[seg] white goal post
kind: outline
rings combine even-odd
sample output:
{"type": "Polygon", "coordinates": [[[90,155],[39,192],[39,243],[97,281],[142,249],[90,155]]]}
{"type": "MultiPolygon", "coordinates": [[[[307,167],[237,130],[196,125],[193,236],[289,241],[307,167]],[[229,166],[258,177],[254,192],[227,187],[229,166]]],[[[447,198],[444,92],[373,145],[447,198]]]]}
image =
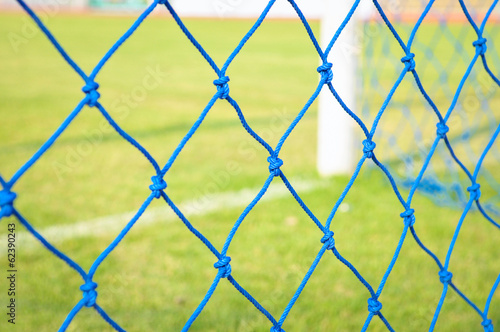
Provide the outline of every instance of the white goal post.
{"type": "MultiPolygon", "coordinates": [[[[351,174],[354,168],[355,149],[354,122],[346,113],[335,99],[327,87],[325,85],[319,97],[317,167],[320,175],[325,176],[347,174],[351,174]]],[[[356,113],[356,81],[358,56],[355,51],[359,51],[355,36],[355,21],[349,23],[343,30],[328,57],[328,61],[332,63],[333,80],[332,84],[344,102],[352,111],[356,113]]],[[[354,0],[325,0],[320,29],[320,40],[324,50],[339,27],[342,23],[353,4],[354,0]]],[[[361,15],[369,15],[371,7],[359,7],[351,20],[355,20],[361,15]]]]}

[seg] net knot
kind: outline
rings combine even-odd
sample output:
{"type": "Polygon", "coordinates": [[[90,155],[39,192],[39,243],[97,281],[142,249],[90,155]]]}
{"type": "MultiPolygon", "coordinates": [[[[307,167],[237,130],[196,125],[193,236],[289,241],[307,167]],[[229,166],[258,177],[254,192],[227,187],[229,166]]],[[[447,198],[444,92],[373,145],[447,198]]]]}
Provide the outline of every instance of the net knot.
{"type": "Polygon", "coordinates": [[[375,149],[376,145],[374,142],[368,139],[366,139],[362,142],[363,144],[363,150],[365,157],[369,159],[373,157],[373,150],[375,149]]]}
{"type": "Polygon", "coordinates": [[[445,138],[445,137],[449,130],[449,127],[444,123],[440,122],[435,126],[437,126],[437,130],[436,132],[438,136],[442,139],[445,138]]]}
{"type": "Polygon", "coordinates": [[[279,176],[281,173],[280,167],[283,165],[283,161],[280,158],[271,156],[267,158],[267,160],[269,163],[269,172],[275,176],[279,176]]]}
{"type": "Polygon", "coordinates": [[[325,244],[326,242],[327,244],[327,250],[333,250],[335,247],[335,241],[333,237],[334,236],[334,232],[330,230],[328,232],[327,231],[323,237],[322,236],[321,243],[325,244]]]}
{"type": "Polygon", "coordinates": [[[441,270],[439,273],[440,280],[442,284],[448,283],[448,284],[450,283],[453,276],[454,275],[450,272],[445,270],[441,270]]]}
{"type": "Polygon", "coordinates": [[[222,275],[220,276],[223,278],[227,278],[231,273],[231,267],[229,263],[231,260],[231,258],[226,256],[222,256],[214,265],[215,268],[219,269],[219,271],[222,275]]]}
{"type": "Polygon", "coordinates": [[[479,38],[479,39],[473,42],[472,45],[476,48],[476,52],[480,55],[484,55],[486,53],[487,47],[486,43],[487,39],[485,38],[479,38]]]}
{"type": "Polygon", "coordinates": [[[274,326],[269,330],[272,332],[284,332],[286,331],[282,329],[281,326],[274,326]]]}
{"type": "Polygon", "coordinates": [[[230,80],[228,76],[223,76],[213,81],[213,84],[216,85],[218,93],[218,97],[221,99],[226,99],[229,95],[229,88],[228,84],[227,84],[230,80]]]}
{"type": "Polygon", "coordinates": [[[494,332],[494,328],[491,319],[484,319],[481,324],[483,327],[485,332],[494,332]]]}
{"type": "Polygon", "coordinates": [[[382,308],[382,304],[375,298],[369,298],[367,302],[368,302],[368,310],[375,315],[379,313],[382,308]]]}
{"type": "Polygon", "coordinates": [[[94,290],[96,289],[98,285],[94,282],[90,280],[84,284],[80,286],[80,289],[83,293],[83,297],[85,301],[85,306],[87,307],[91,307],[95,305],[96,300],[97,296],[97,292],[94,290]]]}
{"type": "Polygon", "coordinates": [[[12,215],[13,213],[13,203],[17,195],[9,190],[3,190],[1,191],[0,192],[0,218],[5,217],[3,216],[8,217],[12,215]]]}
{"type": "Polygon", "coordinates": [[[88,81],[84,87],[82,89],[83,92],[86,93],[87,97],[87,104],[91,107],[92,107],[96,106],[98,98],[100,97],[100,94],[96,90],[100,87],[99,86],[96,82],[92,81],[88,81]]]}
{"type": "Polygon", "coordinates": [[[413,53],[408,53],[408,54],[401,58],[401,62],[402,62],[405,64],[407,71],[411,71],[415,69],[415,59],[414,61],[415,54],[413,53]]]}
{"type": "Polygon", "coordinates": [[[163,5],[167,3],[169,1],[167,0],[159,0],[158,3],[159,4],[163,5]]]}
{"type": "Polygon", "coordinates": [[[332,63],[326,62],[317,68],[317,72],[321,74],[321,79],[324,83],[325,84],[330,84],[333,78],[333,73],[331,69],[332,67],[332,63]]]}
{"type": "Polygon", "coordinates": [[[415,223],[414,209],[410,208],[411,209],[408,209],[399,215],[404,219],[405,226],[412,227],[415,223]]]}
{"type": "Polygon", "coordinates": [[[481,195],[480,186],[478,183],[474,183],[473,185],[467,188],[467,191],[469,191],[471,196],[474,199],[472,200],[477,200],[479,199],[481,195]]]}
{"type": "Polygon", "coordinates": [[[161,194],[161,193],[167,186],[167,185],[163,178],[158,175],[156,175],[151,177],[153,184],[149,186],[149,188],[154,194],[155,198],[160,198],[161,194]]]}

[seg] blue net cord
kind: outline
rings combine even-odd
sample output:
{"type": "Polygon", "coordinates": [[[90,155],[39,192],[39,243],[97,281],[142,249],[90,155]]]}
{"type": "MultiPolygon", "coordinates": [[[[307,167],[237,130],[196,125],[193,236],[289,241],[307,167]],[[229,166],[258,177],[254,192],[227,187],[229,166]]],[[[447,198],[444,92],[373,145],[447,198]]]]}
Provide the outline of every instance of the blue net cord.
{"type": "MultiPolygon", "coordinates": [[[[431,164],[426,170],[425,177],[419,182],[418,191],[433,200],[437,205],[464,209],[468,199],[461,171],[469,172],[462,164],[466,164],[473,168],[479,156],[480,151],[475,151],[470,143],[470,137],[481,137],[482,145],[487,143],[488,136],[480,136],[483,131],[493,132],[498,122],[496,109],[489,99],[495,92],[496,79],[488,74],[489,66],[486,62],[485,73],[476,66],[467,79],[466,89],[462,92],[457,106],[455,107],[453,121],[462,121],[464,126],[461,131],[454,130],[451,135],[446,135],[445,142],[449,141],[455,149],[463,149],[468,152],[462,154],[462,161],[456,159],[450,149],[440,144],[433,156],[433,164],[444,163],[450,171],[446,179],[439,175],[431,164]],[[483,85],[489,89],[484,93],[477,90],[471,96],[471,87],[483,85]],[[477,112],[477,116],[465,121],[464,114],[477,112]],[[472,99],[477,100],[474,111],[467,101],[472,99]]],[[[434,25],[431,37],[424,43],[416,37],[412,43],[412,52],[424,57],[419,61],[418,73],[436,72],[438,78],[427,82],[425,89],[434,93],[436,100],[441,93],[446,100],[454,98],[456,92],[456,79],[449,79],[456,73],[462,73],[461,64],[470,66],[470,44],[464,44],[464,36],[472,37],[478,33],[465,22],[460,24],[448,23],[450,14],[449,9],[443,10],[443,2],[437,2],[438,8],[434,8],[425,19],[428,25],[434,25]],[[440,59],[435,50],[446,43],[454,50],[452,59],[440,59]]],[[[397,183],[408,189],[412,187],[420,166],[414,167],[427,157],[430,136],[422,131],[433,125],[432,112],[413,112],[412,108],[423,106],[437,113],[432,99],[427,98],[427,104],[423,103],[413,89],[407,89],[405,97],[401,97],[403,92],[399,90],[399,97],[391,101],[391,112],[402,112],[399,129],[388,129],[383,126],[377,128],[377,141],[391,145],[383,149],[381,156],[386,158],[392,154],[388,162],[391,172],[397,183]],[[400,143],[399,135],[413,135],[419,149],[409,148],[400,143]],[[408,131],[407,123],[413,123],[408,131]]],[[[399,54],[395,48],[391,48],[391,37],[385,38],[371,38],[367,43],[365,52],[367,56],[363,57],[362,80],[374,94],[382,98],[387,95],[389,89],[381,84],[383,71],[377,68],[393,64],[399,54]],[[387,58],[373,57],[377,45],[380,45],[387,58]]],[[[499,195],[491,195],[484,200],[476,207],[499,217],[500,213],[497,207],[499,195]]],[[[494,191],[500,193],[500,185],[490,169],[483,167],[481,175],[494,191]]],[[[363,102],[362,114],[369,117],[373,102],[371,93],[361,95],[363,102]]],[[[401,23],[398,29],[410,34],[415,26],[407,24],[407,20],[395,17],[396,22],[401,23]]],[[[366,27],[382,30],[384,23],[382,19],[372,18],[366,27]]],[[[493,39],[489,51],[489,60],[498,67],[498,57],[492,56],[497,53],[493,39]]],[[[488,35],[497,36],[497,24],[489,25],[488,35]]],[[[490,9],[491,3],[482,2],[483,6],[481,10],[485,13],[490,9]]],[[[500,157],[494,149],[489,156],[498,162],[500,157]]],[[[463,20],[467,21],[467,17],[456,1],[456,6],[462,13],[463,20]]],[[[416,87],[423,93],[418,81],[416,87]]],[[[442,108],[449,106],[441,103],[442,108]]],[[[429,29],[421,32],[427,34],[429,29]]],[[[437,112],[438,117],[443,117],[437,112]]]]}
{"type": "Polygon", "coordinates": [[[476,182],[483,162],[500,132],[500,124],[493,134],[471,173],[457,157],[447,136],[448,130],[447,122],[454,110],[462,90],[478,59],[494,83],[500,86],[500,81],[489,68],[486,57],[487,47],[483,32],[489,18],[498,1],[494,1],[478,28],[464,3],[460,0],[461,8],[477,35],[477,39],[473,44],[476,52],[461,80],[451,104],[443,117],[418,76],[415,57],[411,50],[416,35],[435,1],[429,1],[412,30],[407,43],[403,41],[377,0],[372,0],[380,17],[401,47],[403,69],[387,95],[370,128],[344,103],[332,84],[332,64],[328,62],[328,56],[346,25],[351,21],[360,1],[356,1],[324,50],[320,46],[307,20],[294,0],[287,0],[297,14],[322,62],[317,70],[321,78],[314,91],[284,133],[274,149],[251,128],[237,102],[230,95],[229,83],[230,79],[226,74],[227,69],[265,19],[276,0],[269,1],[262,13],[225,62],[220,69],[188,29],[167,0],[155,0],[103,57],[89,75],[79,68],[31,8],[22,0],[16,0],[35,22],[60,54],[82,79],[85,96],[54,133],[28,161],[7,181],[0,176],[1,191],[0,196],[0,219],[13,216],[46,248],[82,276],[82,299],[73,307],[60,327],[60,331],[65,331],[75,316],[85,307],[93,307],[106,322],[117,331],[125,331],[98,304],[98,285],[92,280],[100,265],[129,232],[154,199],[163,199],[184,224],[214,255],[216,275],[206,294],[184,326],[183,331],[189,330],[208,302],[220,283],[225,279],[261,313],[270,321],[271,331],[284,331],[282,327],[325,253],[330,251],[338,261],[349,269],[367,291],[367,317],[361,330],[365,332],[376,315],[390,332],[394,330],[381,311],[383,307],[379,299],[396,263],[409,231],[416,242],[438,266],[438,276],[443,285],[443,290],[429,329],[433,331],[450,287],[481,317],[481,324],[485,331],[493,331],[492,321],[488,317],[489,308],[494,294],[500,283],[500,274],[492,287],[482,312],[452,281],[452,274],[448,269],[455,244],[466,216],[474,204],[493,226],[500,228],[498,223],[480,206],[480,184],[476,182]],[[149,187],[151,192],[134,216],[112,242],[95,260],[88,272],[50,243],[32,226],[14,206],[17,195],[12,189],[16,183],[54,143],[85,106],[96,108],[120,136],[142,153],[152,166],[154,171],[149,187]],[[98,84],[94,81],[101,69],[119,48],[134,32],[155,8],[163,5],[178,24],[181,30],[214,71],[217,77],[214,81],[216,91],[190,129],[183,138],[165,165],[161,167],[144,147],[117,124],[99,101],[98,84]],[[231,105],[248,134],[269,153],[269,175],[259,192],[235,222],[219,252],[206,237],[195,228],[166,193],[167,186],[164,177],[219,98],[231,105]],[[231,259],[227,254],[234,237],[246,217],[264,195],[276,177],[283,182],[299,205],[319,229],[318,239],[319,251],[278,320],[231,275],[231,259]],[[363,154],[346,186],[323,224],[305,204],[281,169],[283,162],[278,155],[289,136],[304,116],[325,86],[345,111],[357,124],[366,136],[361,148],[363,154]],[[404,226],[393,256],[376,290],[347,259],[342,256],[336,246],[331,225],[337,210],[354,184],[364,164],[371,160],[385,176],[402,206],[400,215],[404,226]],[[405,201],[390,171],[376,156],[376,144],[373,139],[383,115],[400,84],[408,73],[412,75],[420,93],[437,118],[436,137],[405,201]],[[424,245],[415,230],[416,212],[410,205],[437,147],[443,141],[451,156],[470,180],[469,199],[455,230],[444,263],[424,245]]]}

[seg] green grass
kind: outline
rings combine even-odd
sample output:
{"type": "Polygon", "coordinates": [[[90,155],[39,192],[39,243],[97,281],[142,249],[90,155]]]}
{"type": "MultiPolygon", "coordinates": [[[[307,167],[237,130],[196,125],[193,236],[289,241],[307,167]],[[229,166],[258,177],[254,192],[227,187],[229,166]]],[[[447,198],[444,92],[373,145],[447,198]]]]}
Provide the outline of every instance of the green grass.
{"type": "MultiPolygon", "coordinates": [[[[172,21],[163,17],[152,17],[122,46],[97,76],[102,103],[119,125],[140,142],[163,166],[215,91],[212,81],[217,77],[172,21]],[[149,70],[158,68],[165,74],[160,85],[132,105],[121,100],[141,87],[149,70]]],[[[52,147],[12,188],[18,194],[15,205],[36,229],[135,210],[150,193],[148,187],[154,170],[144,157],[107,126],[100,127],[103,119],[96,110],[86,107],[52,147]]],[[[132,230],[99,268],[94,279],[98,284],[98,303],[127,331],[179,331],[205,294],[217,272],[213,267],[216,258],[178,221],[132,230]]],[[[83,83],[40,33],[14,49],[7,38],[0,39],[0,172],[7,180],[31,157],[81,99],[83,83]]],[[[317,83],[318,57],[299,21],[266,21],[228,69],[232,97],[239,103],[253,129],[275,147],[284,130],[312,94],[317,83]]],[[[229,251],[234,278],[278,319],[319,250],[322,234],[291,197],[258,204],[239,229],[229,251]]],[[[268,175],[267,152],[244,131],[233,109],[219,100],[166,176],[168,195],[177,203],[202,196],[210,191],[225,192],[262,185],[268,175]]],[[[332,225],[338,249],[376,289],[389,263],[404,226],[399,215],[403,210],[382,173],[364,170],[347,196],[348,211],[337,213],[332,225]]],[[[57,331],[68,313],[81,297],[79,275],[42,247],[24,248],[18,244],[18,321],[14,329],[1,320],[0,327],[20,331],[57,331]]],[[[286,331],[360,331],[367,314],[368,292],[344,265],[327,253],[283,326],[286,331]]],[[[383,313],[398,332],[427,330],[442,289],[436,265],[409,236],[382,295],[383,313]]],[[[456,284],[481,308],[499,271],[498,248],[499,234],[475,211],[468,214],[450,263],[456,284]]],[[[78,64],[88,73],[134,19],[130,17],[96,17],[59,15],[48,20],[48,27],[78,64]]],[[[191,330],[196,331],[267,331],[272,325],[224,279],[191,330]]],[[[320,179],[315,172],[317,107],[315,103],[284,145],[281,155],[284,173],[291,179],[320,179]]],[[[416,229],[423,242],[443,260],[461,211],[437,206],[418,193],[412,204],[417,216],[416,229]]],[[[251,20],[186,20],[186,24],[220,67],[252,24],[251,20]]],[[[437,326],[439,331],[481,331],[481,318],[461,301],[456,294],[450,291],[437,326]]],[[[232,208],[189,219],[219,250],[243,208],[232,208]]],[[[348,181],[347,176],[324,179],[326,185],[300,196],[323,223],[348,181]]],[[[98,256],[117,234],[64,241],[57,247],[87,270],[98,256]]],[[[71,325],[69,331],[105,331],[111,330],[93,310],[83,308],[71,325]]],[[[0,36],[21,35],[26,16],[20,14],[0,14],[0,36]]],[[[382,61],[380,84],[387,87],[402,68],[382,61]]],[[[398,128],[397,108],[390,108],[381,121],[388,128],[398,128]]],[[[495,324],[500,325],[500,295],[496,293],[489,313],[495,324]]],[[[413,86],[405,80],[394,100],[403,100],[413,86]]],[[[382,160],[392,160],[383,143],[377,146],[382,160]]],[[[384,331],[383,323],[374,318],[369,331],[384,331]]],[[[376,106],[382,103],[375,92],[366,92],[376,106]]],[[[401,144],[414,148],[415,142],[405,135],[401,144]]],[[[6,285],[2,277],[0,301],[4,302],[6,285]]],[[[484,197],[496,196],[492,188],[484,188],[484,197]]],[[[460,69],[452,72],[453,80],[460,79],[460,69]]],[[[493,159],[486,164],[493,171],[497,165],[493,159]]],[[[421,102],[414,112],[421,115],[424,109],[421,102]]],[[[443,96],[435,96],[439,104],[446,104],[443,96]]],[[[319,29],[317,22],[311,22],[316,34],[319,29]]],[[[432,73],[422,80],[433,80],[432,73]]],[[[163,206],[159,200],[152,206],[163,206]]]]}

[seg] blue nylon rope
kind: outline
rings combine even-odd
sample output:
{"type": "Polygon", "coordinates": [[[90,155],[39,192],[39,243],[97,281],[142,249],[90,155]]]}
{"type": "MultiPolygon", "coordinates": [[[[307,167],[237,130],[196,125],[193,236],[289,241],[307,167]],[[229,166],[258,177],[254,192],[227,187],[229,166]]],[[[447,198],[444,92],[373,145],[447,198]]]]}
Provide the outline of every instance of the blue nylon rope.
{"type": "Polygon", "coordinates": [[[160,175],[161,173],[159,166],[155,160],[145,148],[141,145],[127,133],[118,125],[100,103],[95,104],[103,116],[114,129],[118,133],[127,141],[144,155],[153,166],[157,174],[160,175]]]}
{"type": "Polygon", "coordinates": [[[409,52],[409,50],[410,50],[417,32],[421,25],[423,21],[431,9],[435,1],[436,0],[433,0],[429,1],[424,10],[420,16],[418,20],[414,26],[410,34],[409,39],[406,46],[409,52]]]}
{"type": "Polygon", "coordinates": [[[277,324],[281,327],[284,323],[290,311],[296,302],[307,283],[312,275],[320,260],[323,256],[327,249],[331,250],[334,248],[328,248],[329,244],[328,242],[325,242],[319,252],[306,274],[295,293],[284,310],[277,324]]]}
{"type": "Polygon", "coordinates": [[[377,0],[373,0],[373,2],[378,12],[386,25],[397,41],[400,45],[403,50],[404,50],[405,54],[409,52],[405,44],[399,35],[396,31],[392,24],[391,24],[384,11],[377,0]]]}
{"type": "Polygon", "coordinates": [[[174,212],[179,218],[185,224],[189,231],[195,235],[215,256],[219,258],[220,254],[217,250],[207,238],[202,234],[193,226],[179,209],[166,194],[162,194],[164,199],[174,212]]]}
{"type": "Polygon", "coordinates": [[[21,214],[14,210],[14,215],[23,226],[38,240],[42,243],[45,247],[75,270],[81,275],[84,280],[87,276],[84,270],[76,263],[63,253],[57,249],[51,244],[31,226],[31,225],[21,214]]]}
{"type": "Polygon", "coordinates": [[[480,202],[478,201],[476,201],[476,206],[477,206],[479,210],[486,219],[495,226],[500,229],[500,224],[499,224],[493,220],[493,218],[489,216],[483,208],[480,202]]]}
{"type": "Polygon", "coordinates": [[[118,40],[108,51],[95,67],[89,76],[89,78],[93,81],[99,72],[112,55],[115,54],[118,49],[135,31],[144,20],[153,10],[158,4],[158,0],[155,0],[139,17],[125,33],[125,34],[121,36],[118,40]]]}
{"type": "Polygon", "coordinates": [[[330,41],[326,48],[324,53],[324,57],[321,60],[326,61],[329,54],[335,43],[340,35],[340,34],[345,27],[349,22],[354,14],[360,2],[360,0],[356,0],[353,4],[348,13],[346,17],[341,24],[330,41]]]}
{"type": "Polygon", "coordinates": [[[102,252],[94,262],[89,270],[88,276],[91,280],[99,266],[104,260],[116,247],[130,230],[144,212],[154,198],[153,192],[146,200],[142,205],[138,211],[125,227],[122,230],[112,243],[102,252]]]}
{"type": "Polygon", "coordinates": [[[29,160],[15,173],[11,180],[6,183],[5,187],[11,188],[22,176],[25,172],[29,170],[42,155],[48,150],[74,119],[79,113],[82,109],[85,104],[85,98],[78,105],[69,115],[55,132],[29,160]]]}
{"type": "Polygon", "coordinates": [[[488,296],[485,306],[484,313],[484,317],[487,317],[493,296],[495,293],[500,284],[500,274],[499,274],[488,296]]]}
{"type": "Polygon", "coordinates": [[[226,255],[227,252],[236,232],[243,221],[253,208],[259,201],[263,196],[269,187],[269,186],[274,178],[274,174],[270,174],[266,180],[262,188],[256,196],[251,202],[245,209],[235,223],[227,237],[220,255],[226,255]]]}
{"type": "Polygon", "coordinates": [[[326,56],[325,58],[324,53],[314,35],[309,23],[297,4],[296,4],[294,0],[288,0],[297,14],[300,20],[304,26],[308,35],[309,35],[310,39],[312,42],[317,52],[320,56],[320,58],[324,61],[326,61],[326,56]]]}
{"type": "Polygon", "coordinates": [[[241,287],[232,276],[229,276],[228,279],[231,284],[244,296],[263,314],[267,317],[267,318],[273,325],[277,327],[278,323],[272,315],[255,299],[251,296],[251,294],[241,287]]]}
{"type": "Polygon", "coordinates": [[[403,51],[401,61],[404,67],[390,90],[386,95],[369,129],[361,118],[346,105],[332,83],[332,65],[327,59],[338,38],[357,10],[360,0],[356,0],[324,50],[320,46],[306,18],[294,0],[286,0],[297,15],[322,62],[317,70],[320,77],[318,85],[282,135],[274,150],[247,122],[244,113],[235,99],[230,96],[229,77],[225,75],[231,64],[264,21],[277,0],[269,1],[258,18],[225,61],[220,69],[177,14],[168,0],[156,0],[141,13],[137,19],[104,55],[94,68],[89,76],[75,63],[30,7],[22,0],[17,0],[19,4],[35,22],[57,51],[85,82],[83,89],[85,96],[63,122],[31,158],[8,181],[0,176],[0,220],[6,217],[16,218],[43,246],[77,272],[84,279],[80,289],[82,297],[71,310],[58,331],[66,331],[77,314],[86,307],[92,307],[116,331],[125,331],[98,304],[98,284],[92,280],[101,264],[131,230],[154,199],[161,199],[169,206],[186,228],[207,247],[214,256],[214,278],[205,295],[184,326],[182,331],[189,330],[210,300],[220,282],[225,279],[261,313],[271,324],[271,331],[282,331],[287,318],[326,252],[331,252],[339,263],[347,267],[367,290],[368,314],[361,331],[366,331],[374,317],[378,317],[389,331],[395,331],[382,312],[383,306],[379,299],[398,259],[409,230],[419,247],[434,260],[439,270],[437,276],[443,284],[443,290],[431,322],[430,331],[434,330],[450,286],[482,319],[481,324],[486,332],[493,331],[492,320],[487,317],[493,296],[500,284],[500,274],[492,286],[483,311],[452,282],[453,275],[448,269],[455,244],[465,219],[474,203],[482,215],[494,226],[500,229],[500,225],[483,210],[480,201],[480,184],[476,182],[483,163],[500,132],[500,124],[483,150],[472,174],[454,152],[448,133],[447,122],[453,112],[476,63],[480,63],[495,84],[500,87],[500,81],[490,69],[486,59],[487,41],[482,35],[488,20],[498,2],[494,1],[478,28],[463,1],[458,1],[469,23],[476,32],[477,40],[473,42],[476,52],[463,75],[444,118],[418,75],[414,55],[411,49],[422,23],[434,4],[434,0],[429,1],[413,27],[406,45],[377,0],[372,0],[382,20],[403,51]],[[85,105],[96,108],[103,117],[123,139],[133,146],[150,162],[156,172],[149,187],[151,192],[136,213],[116,237],[94,261],[88,272],[44,238],[21,214],[15,207],[16,194],[11,188],[48,150],[79,114],[85,105]],[[189,40],[216,74],[214,94],[191,127],[179,143],[164,166],[160,166],[149,152],[135,139],[120,127],[99,101],[100,96],[95,78],[102,68],[158,5],[164,5],[179,27],[184,36],[189,40]],[[269,153],[269,175],[262,187],[236,220],[219,252],[209,239],[196,229],[166,193],[167,184],[163,178],[219,99],[228,102],[233,108],[244,130],[269,153]],[[227,255],[230,246],[241,225],[252,210],[265,195],[271,183],[278,176],[295,200],[321,232],[320,249],[278,320],[231,275],[231,258],[227,255]],[[285,162],[278,156],[287,139],[310,108],[325,85],[340,106],[358,125],[366,138],[358,149],[363,153],[349,181],[335,203],[324,224],[315,216],[294,188],[281,168],[285,162]],[[335,214],[353,186],[365,162],[371,159],[388,180],[392,190],[402,205],[403,229],[394,253],[376,291],[355,267],[339,253],[331,226],[335,214]],[[437,117],[436,137],[405,200],[389,168],[376,157],[376,144],[374,140],[379,124],[400,85],[408,72],[412,73],[416,86],[427,106],[437,117]],[[441,140],[454,161],[470,180],[469,199],[458,222],[451,240],[444,263],[420,240],[415,229],[416,219],[411,203],[417,189],[422,184],[424,176],[441,140]]]}
{"type": "Polygon", "coordinates": [[[309,208],[303,201],[293,187],[284,174],[282,173],[280,176],[285,185],[292,195],[302,208],[321,231],[325,232],[325,229],[321,223],[318,219],[312,212],[309,208]]]}
{"type": "Polygon", "coordinates": [[[230,64],[246,43],[257,30],[262,23],[266,17],[268,13],[274,4],[276,0],[271,0],[267,5],[255,23],[248,32],[243,38],[225,62],[220,71],[220,75],[225,75],[226,72],[230,64]]]}
{"type": "Polygon", "coordinates": [[[20,5],[28,14],[35,22],[42,31],[68,64],[86,81],[88,78],[86,74],[80,68],[69,56],[66,52],[57,41],[55,38],[31,8],[22,0],[16,0],[20,5]]]}
{"type": "Polygon", "coordinates": [[[220,74],[220,70],[213,60],[203,48],[201,45],[195,38],[187,28],[168,1],[163,3],[166,7],[174,19],[188,39],[196,48],[199,52],[206,60],[218,76],[220,74]]]}

